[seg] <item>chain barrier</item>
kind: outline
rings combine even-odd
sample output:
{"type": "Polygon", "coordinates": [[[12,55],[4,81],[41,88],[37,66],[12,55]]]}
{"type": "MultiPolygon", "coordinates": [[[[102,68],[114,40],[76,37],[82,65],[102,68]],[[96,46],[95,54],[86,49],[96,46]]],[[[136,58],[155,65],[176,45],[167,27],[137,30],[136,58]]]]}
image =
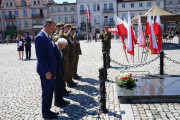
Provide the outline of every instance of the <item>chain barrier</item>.
{"type": "Polygon", "coordinates": [[[116,61],[112,59],[110,59],[111,61],[112,62],[117,65],[125,67],[128,67],[129,69],[132,68],[142,67],[151,63],[157,60],[160,56],[159,54],[157,57],[145,63],[134,65],[125,65],[116,61]]]}
{"type": "Polygon", "coordinates": [[[170,58],[171,57],[164,56],[166,59],[176,64],[180,64],[180,62],[177,61],[170,58]]]}

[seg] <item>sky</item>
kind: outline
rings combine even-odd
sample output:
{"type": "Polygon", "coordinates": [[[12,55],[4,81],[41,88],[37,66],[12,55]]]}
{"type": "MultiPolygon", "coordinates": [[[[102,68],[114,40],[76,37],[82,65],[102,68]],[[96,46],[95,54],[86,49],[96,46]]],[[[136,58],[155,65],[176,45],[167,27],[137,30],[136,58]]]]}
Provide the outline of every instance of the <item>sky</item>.
{"type": "Polygon", "coordinates": [[[75,3],[77,1],[75,0],[54,0],[54,2],[59,3],[67,2],[71,3],[75,3]]]}

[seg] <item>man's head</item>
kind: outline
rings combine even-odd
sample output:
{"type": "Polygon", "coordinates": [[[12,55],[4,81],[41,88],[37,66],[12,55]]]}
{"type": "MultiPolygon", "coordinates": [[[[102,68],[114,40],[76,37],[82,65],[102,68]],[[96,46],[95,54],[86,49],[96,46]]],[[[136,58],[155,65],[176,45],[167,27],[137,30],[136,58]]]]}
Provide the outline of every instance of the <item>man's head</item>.
{"type": "Polygon", "coordinates": [[[60,22],[61,23],[57,23],[56,26],[56,31],[58,32],[64,27],[64,23],[60,22]]]}
{"type": "Polygon", "coordinates": [[[50,35],[53,31],[54,32],[56,24],[55,25],[55,21],[54,23],[51,19],[48,19],[45,21],[44,28],[43,27],[44,31],[48,32],[46,33],[50,35]]]}
{"type": "Polygon", "coordinates": [[[29,35],[28,31],[27,33],[26,31],[24,34],[25,37],[28,37],[29,35]]]}
{"type": "Polygon", "coordinates": [[[66,33],[70,30],[72,25],[70,24],[66,24],[64,27],[64,32],[66,33]]]}
{"type": "Polygon", "coordinates": [[[58,49],[62,50],[66,47],[67,43],[67,40],[64,38],[59,38],[56,43],[56,45],[60,48],[58,49]]]}
{"type": "Polygon", "coordinates": [[[76,32],[77,28],[78,27],[74,26],[70,29],[72,30],[71,33],[74,34],[76,32]]]}
{"type": "Polygon", "coordinates": [[[107,26],[105,26],[104,29],[105,32],[108,32],[109,27],[107,26]]]}

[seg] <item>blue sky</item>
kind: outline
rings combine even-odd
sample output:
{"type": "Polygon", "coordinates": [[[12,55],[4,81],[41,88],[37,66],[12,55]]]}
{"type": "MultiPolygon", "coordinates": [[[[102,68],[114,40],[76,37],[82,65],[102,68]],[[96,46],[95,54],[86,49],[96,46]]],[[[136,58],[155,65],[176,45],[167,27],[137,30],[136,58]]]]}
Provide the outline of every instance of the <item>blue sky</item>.
{"type": "Polygon", "coordinates": [[[54,0],[54,2],[59,3],[65,2],[74,3],[77,1],[75,0],[54,0]]]}

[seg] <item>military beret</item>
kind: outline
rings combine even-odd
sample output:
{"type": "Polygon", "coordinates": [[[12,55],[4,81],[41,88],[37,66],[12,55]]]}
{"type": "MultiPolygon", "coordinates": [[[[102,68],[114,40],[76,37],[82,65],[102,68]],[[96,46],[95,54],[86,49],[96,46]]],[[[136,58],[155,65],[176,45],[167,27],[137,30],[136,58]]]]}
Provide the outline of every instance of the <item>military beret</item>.
{"type": "Polygon", "coordinates": [[[64,27],[72,27],[72,25],[70,24],[65,24],[64,27]]]}
{"type": "Polygon", "coordinates": [[[63,26],[65,24],[61,22],[59,23],[57,23],[56,26],[57,27],[63,26]]]}
{"type": "Polygon", "coordinates": [[[77,29],[77,26],[72,26],[72,29],[77,29]]]}
{"type": "Polygon", "coordinates": [[[104,28],[110,28],[108,26],[104,26],[104,28]]]}

